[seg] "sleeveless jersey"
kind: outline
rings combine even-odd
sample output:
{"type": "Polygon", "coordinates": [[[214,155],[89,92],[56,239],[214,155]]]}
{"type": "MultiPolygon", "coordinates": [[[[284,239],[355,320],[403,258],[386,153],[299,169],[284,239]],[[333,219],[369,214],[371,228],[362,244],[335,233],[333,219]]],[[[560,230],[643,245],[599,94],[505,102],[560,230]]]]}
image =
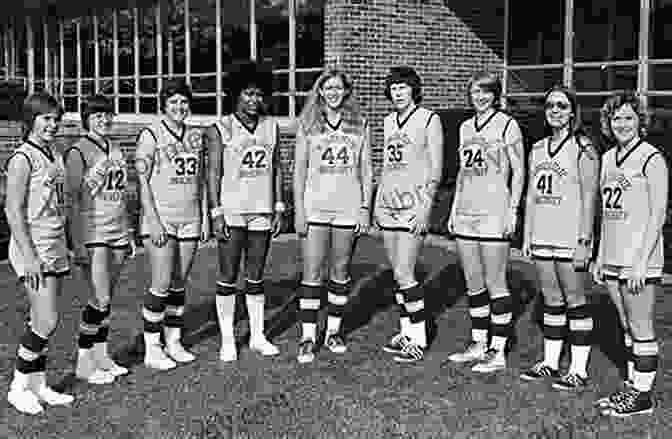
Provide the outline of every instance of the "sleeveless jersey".
{"type": "Polygon", "coordinates": [[[356,219],[363,202],[362,186],[360,177],[361,161],[361,155],[367,139],[366,132],[366,125],[359,129],[345,130],[341,121],[335,126],[327,123],[323,132],[306,133],[306,147],[308,151],[308,163],[304,198],[306,211],[310,212],[314,210],[327,211],[350,218],[356,219]]]}
{"type": "Polygon", "coordinates": [[[14,155],[20,154],[25,156],[30,164],[31,171],[27,191],[27,222],[31,238],[37,246],[42,241],[65,239],[65,214],[64,197],[65,169],[62,155],[55,151],[40,147],[30,142],[25,142],[15,150],[14,155]]]}
{"type": "Polygon", "coordinates": [[[456,222],[485,222],[487,217],[493,217],[503,218],[508,214],[511,194],[508,185],[510,170],[510,162],[507,150],[506,139],[507,132],[516,122],[511,116],[496,110],[481,126],[477,125],[476,116],[471,117],[462,123],[459,130],[459,170],[457,192],[457,204],[455,208],[456,222]]]}
{"type": "Polygon", "coordinates": [[[125,198],[128,172],[127,165],[121,149],[110,142],[103,144],[99,141],[90,137],[84,137],[71,148],[70,153],[80,153],[84,163],[84,168],[82,186],[81,213],[88,227],[96,229],[112,229],[119,230],[121,225],[125,224],[126,208],[125,198]]]}
{"type": "MultiPolygon", "coordinates": [[[[641,140],[626,154],[619,158],[615,147],[607,151],[603,157],[601,178],[602,218],[603,229],[602,242],[602,264],[628,267],[632,266],[633,259],[644,241],[651,208],[647,186],[650,183],[646,175],[646,166],[651,157],[660,153],[658,149],[647,142],[641,140]]],[[[648,268],[663,268],[663,241],[662,230],[659,229],[657,241],[652,252],[649,256],[648,268]]]]}
{"type": "Polygon", "coordinates": [[[216,125],[223,145],[222,166],[223,171],[221,180],[220,197],[220,204],[229,214],[269,214],[273,212],[274,193],[273,188],[273,157],[277,141],[278,125],[274,118],[268,117],[261,117],[252,131],[234,115],[226,115],[216,125]]]}
{"type": "Polygon", "coordinates": [[[583,149],[576,137],[571,134],[552,150],[549,138],[543,139],[534,144],[531,152],[528,190],[532,200],[531,224],[525,224],[531,231],[531,244],[569,248],[575,248],[579,235],[579,228],[581,220],[581,200],[578,162],[583,149]]]}
{"type": "Polygon", "coordinates": [[[428,196],[426,189],[430,179],[431,159],[428,149],[427,136],[427,129],[432,117],[439,117],[434,112],[417,106],[407,117],[405,121],[400,121],[396,112],[389,114],[384,120],[384,150],[383,167],[379,186],[376,197],[376,207],[398,211],[413,209],[421,205],[427,207],[434,201],[428,196]]]}
{"type": "Polygon", "coordinates": [[[154,155],[154,163],[150,177],[151,187],[157,211],[160,217],[165,221],[176,223],[188,223],[200,220],[200,203],[204,148],[203,135],[202,130],[196,127],[185,125],[182,132],[174,132],[163,120],[145,129],[150,131],[156,141],[156,147],[154,155]]]}

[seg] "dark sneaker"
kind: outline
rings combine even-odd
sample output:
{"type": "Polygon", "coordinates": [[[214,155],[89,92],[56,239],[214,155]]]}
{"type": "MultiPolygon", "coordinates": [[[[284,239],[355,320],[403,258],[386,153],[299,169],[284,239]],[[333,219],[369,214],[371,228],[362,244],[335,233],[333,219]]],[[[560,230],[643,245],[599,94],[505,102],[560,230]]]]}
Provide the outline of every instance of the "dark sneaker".
{"type": "Polygon", "coordinates": [[[627,417],[640,414],[651,414],[653,411],[653,401],[650,392],[641,392],[635,389],[631,389],[623,399],[612,407],[604,411],[603,414],[621,418],[627,417]]]}
{"type": "Polygon", "coordinates": [[[583,377],[575,373],[568,373],[560,377],[557,381],[552,384],[552,387],[559,390],[572,391],[580,391],[585,389],[588,385],[589,381],[587,377],[583,377]]]}
{"type": "Polygon", "coordinates": [[[394,356],[394,360],[398,362],[405,363],[410,363],[420,361],[424,359],[424,348],[414,342],[409,340],[403,347],[403,351],[394,356]]]}
{"type": "Polygon", "coordinates": [[[325,340],[324,346],[328,349],[333,353],[341,354],[347,352],[347,347],[344,339],[341,335],[337,334],[328,334],[325,340]]]}
{"type": "Polygon", "coordinates": [[[307,339],[301,341],[299,345],[297,359],[299,363],[308,363],[313,361],[314,359],[315,342],[311,339],[307,339]]]}
{"type": "Polygon", "coordinates": [[[594,405],[602,409],[606,409],[610,408],[624,400],[631,391],[635,390],[631,381],[628,380],[623,382],[623,389],[615,392],[608,396],[603,397],[597,400],[594,405]]]}
{"type": "Polygon", "coordinates": [[[529,381],[536,381],[548,378],[560,379],[559,371],[550,367],[542,362],[538,362],[528,370],[520,374],[520,378],[529,381]]]}
{"type": "Polygon", "coordinates": [[[390,339],[390,340],[387,344],[382,347],[383,351],[394,354],[399,354],[403,352],[403,347],[411,341],[409,337],[400,333],[398,333],[390,339]]]}

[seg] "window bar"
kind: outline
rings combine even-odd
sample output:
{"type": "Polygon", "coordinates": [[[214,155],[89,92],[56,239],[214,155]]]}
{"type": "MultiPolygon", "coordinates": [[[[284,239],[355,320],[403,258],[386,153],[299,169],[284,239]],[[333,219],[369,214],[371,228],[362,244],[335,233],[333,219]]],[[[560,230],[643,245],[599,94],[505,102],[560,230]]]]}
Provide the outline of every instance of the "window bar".
{"type": "Polygon", "coordinates": [[[189,0],[184,0],[184,7],[185,41],[185,70],[186,80],[187,84],[191,85],[191,44],[190,17],[189,8],[190,4],[189,0]]]}
{"type": "Polygon", "coordinates": [[[49,17],[47,16],[42,18],[43,42],[43,52],[44,50],[43,58],[44,68],[43,72],[44,80],[44,88],[48,93],[52,93],[50,86],[50,61],[49,40],[48,23],[49,17]]]}
{"type": "Polygon", "coordinates": [[[117,9],[114,9],[112,14],[113,40],[113,83],[114,105],[114,109],[115,113],[119,113],[119,49],[118,26],[118,13],[117,9]]]}
{"type": "Polygon", "coordinates": [[[10,73],[9,50],[9,29],[10,29],[9,25],[3,26],[3,57],[5,68],[5,74],[4,72],[5,79],[10,79],[10,73]]]}
{"type": "Polygon", "coordinates": [[[571,86],[573,79],[573,47],[574,35],[573,26],[574,4],[574,0],[565,0],[565,24],[564,47],[563,83],[567,86],[571,86]]]}
{"type": "Polygon", "coordinates": [[[223,92],[222,77],[222,62],[223,64],[222,55],[222,15],[221,0],[215,0],[216,18],[216,96],[216,114],[218,118],[222,116],[222,96],[223,92]]]}
{"type": "Polygon", "coordinates": [[[249,0],[250,8],[250,20],[249,24],[250,42],[250,59],[256,62],[257,58],[257,36],[256,13],[255,0],[249,0]]]}
{"type": "Polygon", "coordinates": [[[649,88],[649,67],[648,63],[649,53],[649,40],[650,26],[651,0],[641,0],[640,14],[639,49],[638,78],[638,89],[646,105],[648,102],[647,92],[649,88]]]}
{"type": "Polygon", "coordinates": [[[77,98],[76,96],[77,107],[75,111],[78,112],[81,107],[82,93],[82,55],[81,32],[81,20],[77,19],[75,22],[76,44],[76,88],[77,98]]]}
{"type": "Polygon", "coordinates": [[[289,117],[294,118],[296,114],[296,36],[296,0],[289,0],[289,91],[289,117]]]}
{"type": "Polygon", "coordinates": [[[32,24],[30,16],[26,16],[25,19],[26,43],[27,67],[28,91],[31,94],[35,92],[35,58],[34,35],[32,24]]]}
{"type": "Polygon", "coordinates": [[[166,15],[167,17],[167,64],[168,76],[172,78],[174,74],[174,38],[173,31],[170,20],[170,12],[168,11],[166,15]]]}
{"type": "Polygon", "coordinates": [[[504,0],[504,27],[503,56],[503,61],[502,84],[502,105],[503,109],[507,109],[507,105],[508,75],[508,70],[509,44],[509,37],[510,27],[509,29],[510,0],[504,0]]]}
{"type": "MultiPolygon", "coordinates": [[[[155,25],[155,36],[157,64],[156,65],[157,76],[156,91],[157,112],[160,112],[160,92],[162,87],[163,81],[163,40],[162,17],[162,8],[161,6],[162,0],[157,0],[155,8],[155,14],[156,18],[155,25]]],[[[171,40],[170,33],[169,31],[169,45],[171,40]]]]}
{"type": "Polygon", "coordinates": [[[134,81],[134,111],[136,114],[140,113],[140,38],[139,34],[140,30],[139,21],[139,12],[137,7],[132,8],[133,22],[133,37],[134,81]]]}
{"type": "Polygon", "coordinates": [[[11,21],[11,28],[10,39],[11,47],[10,45],[11,53],[11,69],[12,75],[15,79],[17,76],[18,63],[17,46],[17,37],[16,20],[14,17],[11,21]]]}
{"type": "Polygon", "coordinates": [[[65,74],[65,56],[64,33],[65,33],[64,26],[64,22],[61,18],[58,23],[59,33],[59,76],[60,80],[59,85],[59,95],[62,100],[63,98],[63,106],[64,104],[64,94],[65,88],[64,84],[65,74]]]}
{"type": "Polygon", "coordinates": [[[99,23],[98,16],[96,13],[93,17],[93,28],[94,50],[94,89],[95,93],[100,93],[100,62],[99,23]]]}

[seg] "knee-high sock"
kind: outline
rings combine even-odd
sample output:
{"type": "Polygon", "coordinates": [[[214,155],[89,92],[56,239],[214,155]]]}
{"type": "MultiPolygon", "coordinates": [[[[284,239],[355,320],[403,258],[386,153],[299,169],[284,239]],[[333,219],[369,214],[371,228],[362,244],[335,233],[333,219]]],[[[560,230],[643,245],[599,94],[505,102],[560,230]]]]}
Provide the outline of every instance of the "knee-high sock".
{"type": "Polygon", "coordinates": [[[302,283],[299,290],[299,318],[302,328],[302,339],[309,339],[315,341],[316,339],[317,318],[321,303],[321,294],[322,286],[319,284],[312,284],[302,283]]]}
{"type": "Polygon", "coordinates": [[[488,332],[490,325],[491,312],[490,307],[490,300],[488,292],[486,288],[475,291],[468,291],[467,293],[469,309],[469,313],[471,321],[471,335],[473,341],[481,343],[487,343],[488,337],[488,332]]]}
{"type": "Polygon", "coordinates": [[[492,310],[491,319],[491,330],[492,332],[491,347],[499,351],[504,351],[507,341],[511,334],[512,326],[512,299],[509,290],[499,290],[497,291],[492,291],[491,310],[492,310]]]}
{"type": "Polygon", "coordinates": [[[592,343],[593,321],[590,311],[589,305],[585,304],[567,309],[567,316],[569,323],[569,340],[571,347],[571,360],[569,372],[578,374],[583,377],[587,377],[587,365],[592,343]]]}
{"type": "Polygon", "coordinates": [[[339,333],[344,312],[347,303],[351,288],[351,280],[339,281],[330,278],[328,285],[327,296],[328,301],[327,308],[327,333],[332,334],[339,333]]]}
{"type": "Polygon", "coordinates": [[[659,346],[656,338],[647,340],[633,340],[634,367],[633,380],[634,387],[641,392],[651,392],[657,371],[659,359],[659,346]]]}
{"type": "Polygon", "coordinates": [[[544,305],[543,318],[544,354],[544,364],[558,371],[560,357],[564,340],[567,336],[567,312],[565,304],[557,306],[544,305]]]}

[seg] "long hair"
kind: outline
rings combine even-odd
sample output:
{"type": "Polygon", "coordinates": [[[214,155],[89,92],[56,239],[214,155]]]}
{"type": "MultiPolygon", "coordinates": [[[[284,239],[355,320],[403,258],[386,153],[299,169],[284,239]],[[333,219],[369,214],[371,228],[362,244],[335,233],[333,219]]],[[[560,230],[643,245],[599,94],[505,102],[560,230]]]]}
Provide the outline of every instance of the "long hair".
{"type": "Polygon", "coordinates": [[[53,96],[45,92],[37,92],[30,95],[23,101],[23,113],[22,117],[23,127],[23,140],[25,141],[32,130],[34,121],[37,116],[42,114],[55,113],[57,114],[59,119],[61,118],[64,112],[63,108],[53,96]]]}
{"type": "Polygon", "coordinates": [[[631,90],[616,92],[605,101],[600,111],[600,115],[601,129],[606,138],[612,142],[615,140],[611,126],[611,119],[616,111],[625,105],[630,105],[639,118],[639,136],[643,138],[647,135],[650,122],[650,115],[646,106],[639,94],[631,90]]]}
{"type": "MultiPolygon", "coordinates": [[[[573,114],[573,115],[570,121],[569,133],[574,136],[579,135],[585,135],[581,114],[581,108],[578,103],[576,93],[572,88],[559,84],[549,89],[544,95],[544,107],[547,100],[551,93],[556,92],[564,94],[568,100],[573,114]]],[[[545,115],[544,118],[544,124],[546,129],[550,131],[545,115]]]]}
{"type": "Polygon", "coordinates": [[[478,85],[483,89],[494,94],[493,105],[495,109],[501,108],[502,82],[500,76],[492,72],[483,70],[474,73],[469,80],[466,87],[466,97],[469,107],[474,107],[471,98],[471,89],[474,84],[478,85]]]}
{"type": "Polygon", "coordinates": [[[353,83],[346,73],[341,70],[334,68],[326,70],[318,77],[310,91],[306,102],[299,116],[299,122],[306,133],[319,133],[324,132],[327,123],[324,112],[326,104],[320,93],[321,88],[327,80],[333,77],[340,77],[345,87],[345,94],[340,109],[344,131],[353,130],[360,130],[364,125],[364,120],[357,101],[354,95],[353,83]]]}

